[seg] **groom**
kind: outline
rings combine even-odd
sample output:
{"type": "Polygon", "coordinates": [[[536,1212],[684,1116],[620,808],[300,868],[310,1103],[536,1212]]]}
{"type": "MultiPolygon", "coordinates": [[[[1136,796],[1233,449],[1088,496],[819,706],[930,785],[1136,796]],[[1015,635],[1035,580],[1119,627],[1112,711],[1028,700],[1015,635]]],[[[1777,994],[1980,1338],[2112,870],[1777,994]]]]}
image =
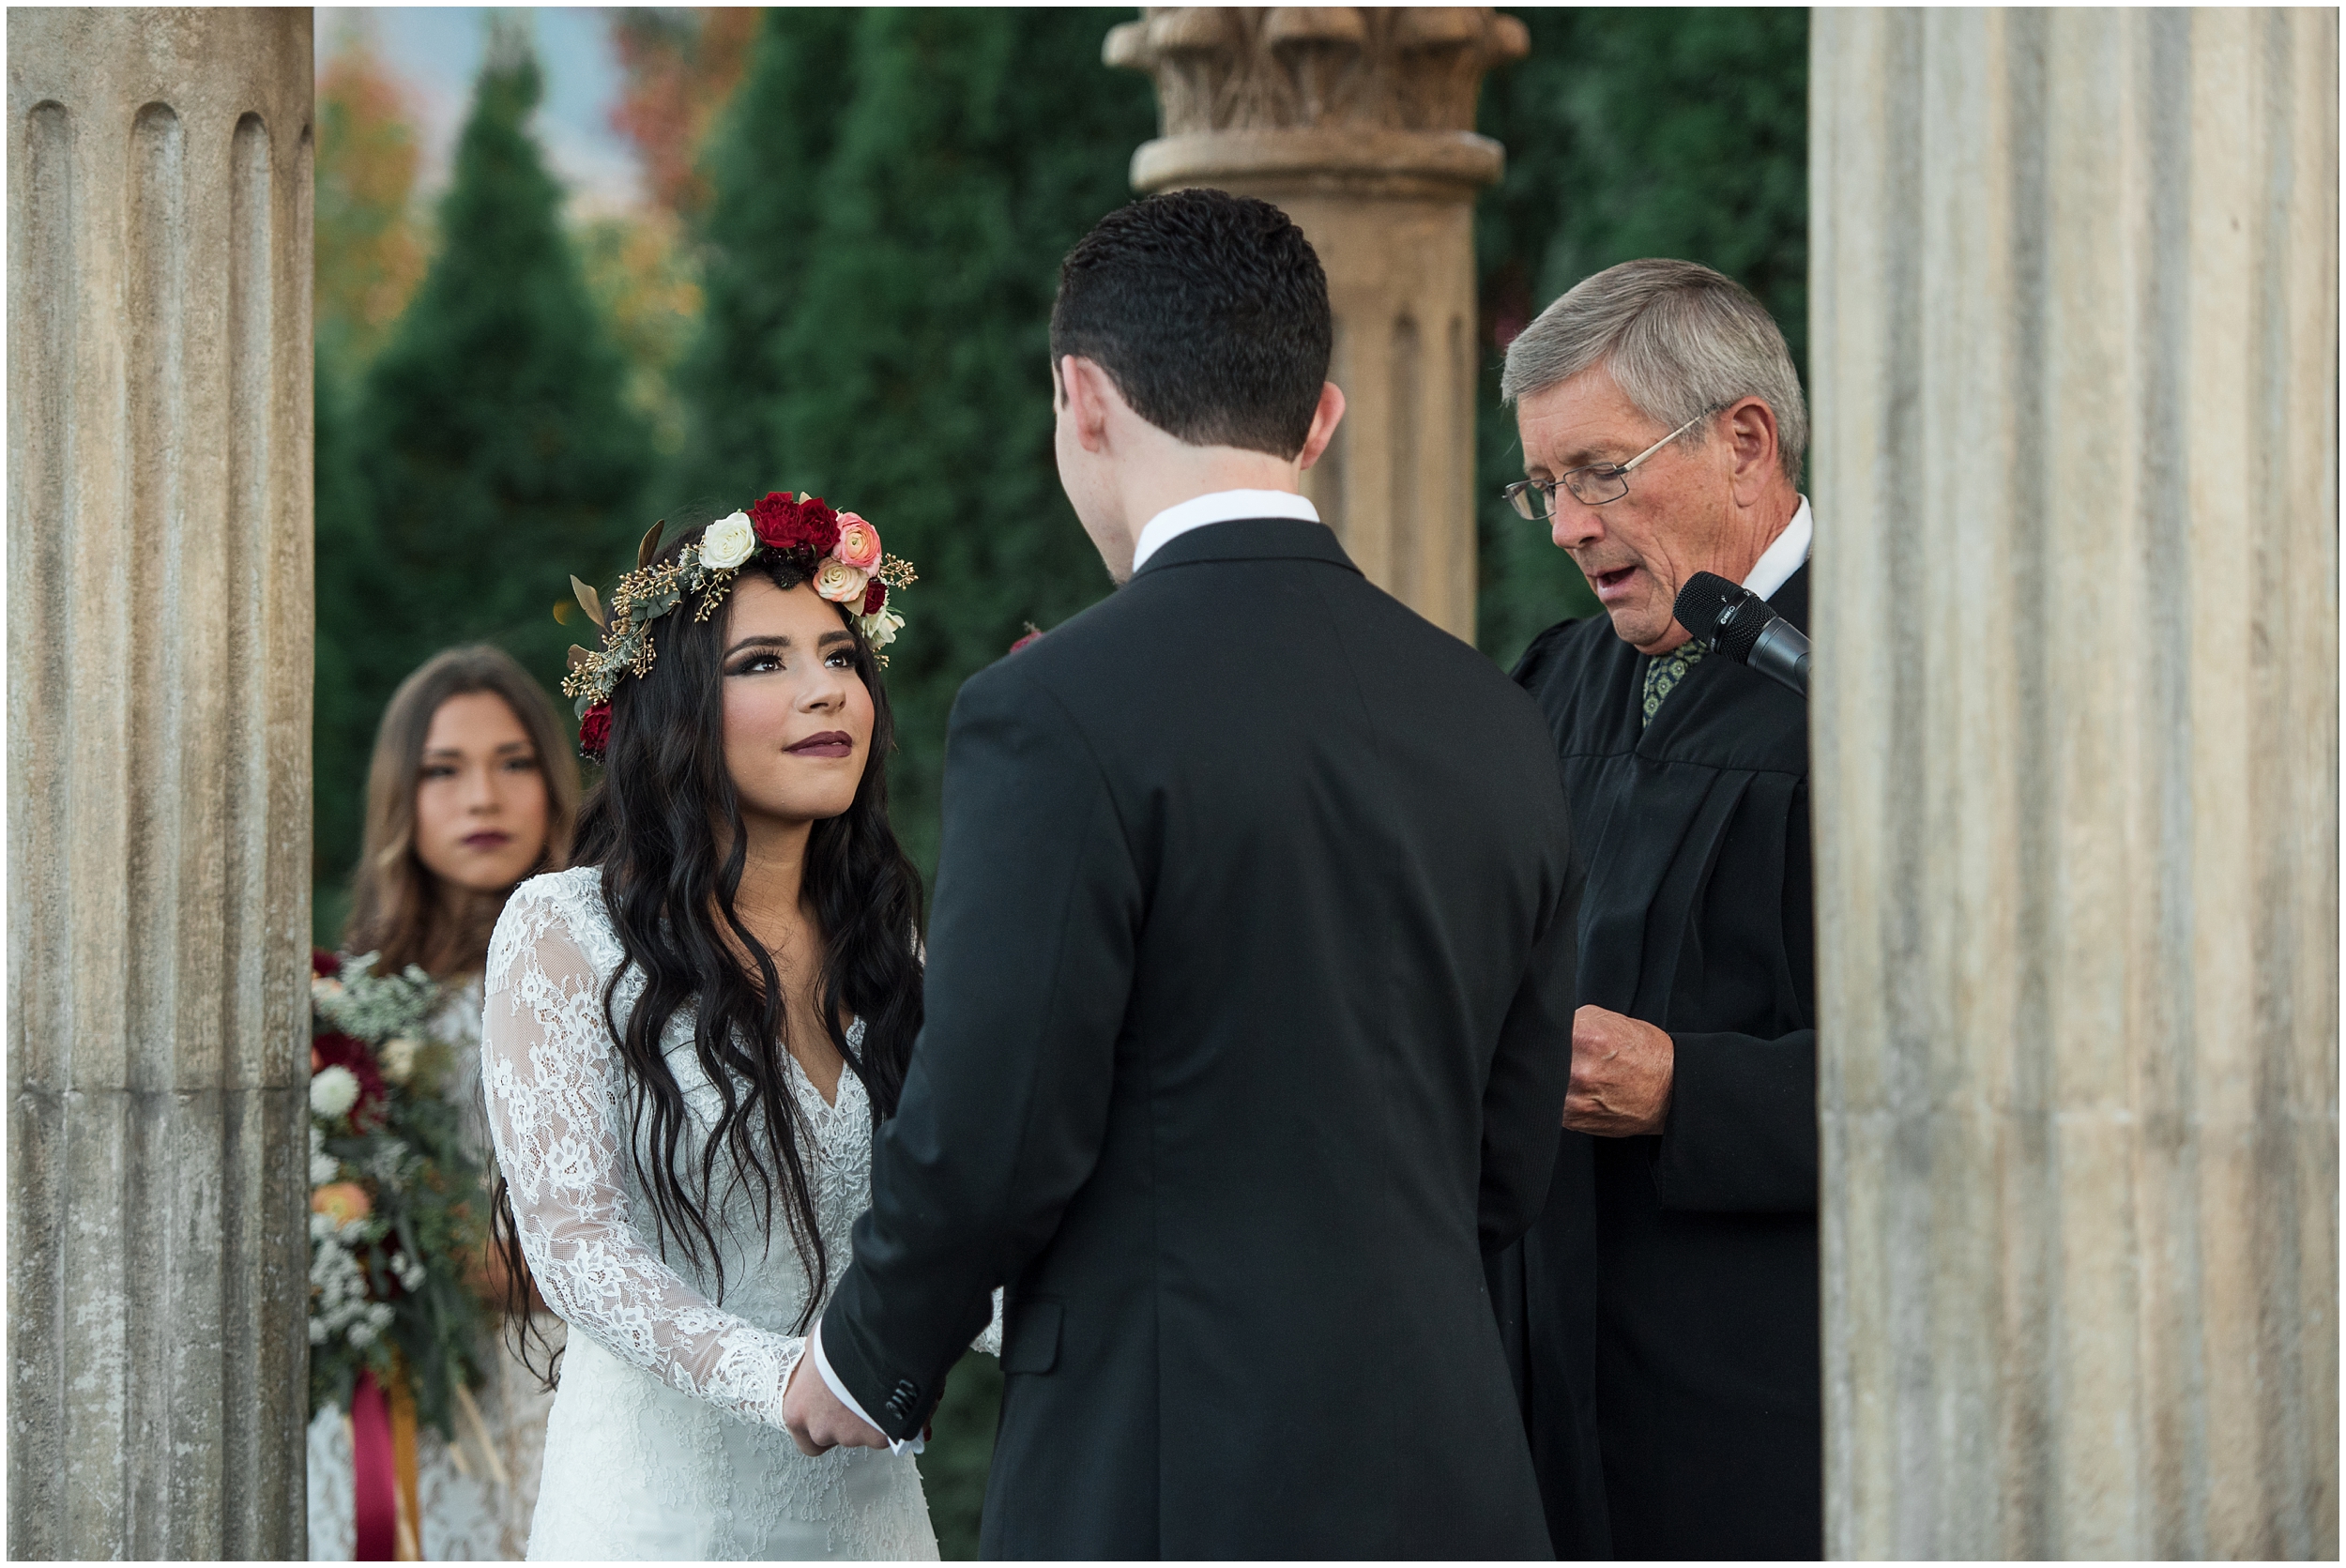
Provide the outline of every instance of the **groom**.
{"type": "Polygon", "coordinates": [[[1324,274],[1304,236],[1273,206],[1210,190],[1151,196],[1110,215],[1066,258],[1051,326],[1058,464],[1068,496],[1122,591],[968,681],[952,716],[923,1029],[895,1116],[877,1134],[871,1210],[785,1407],[801,1448],[897,1444],[920,1432],[948,1371],[988,1318],[988,1291],[1007,1285],[1003,1405],[983,1530],[987,1556],[1066,1558],[1520,1558],[1550,1555],[1537,1488],[1480,1260],[1525,1230],[1544,1203],[1569,1069],[1578,876],[1554,753],[1533,704],[1484,659],[1364,581],[1298,487],[1342,418],[1324,274]]]}

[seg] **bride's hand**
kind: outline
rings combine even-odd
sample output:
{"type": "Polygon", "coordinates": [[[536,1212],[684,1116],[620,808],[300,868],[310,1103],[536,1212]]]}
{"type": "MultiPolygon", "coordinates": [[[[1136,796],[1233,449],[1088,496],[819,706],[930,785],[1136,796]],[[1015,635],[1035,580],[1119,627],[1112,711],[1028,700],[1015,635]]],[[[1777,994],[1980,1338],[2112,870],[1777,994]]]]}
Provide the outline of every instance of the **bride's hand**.
{"type": "Polygon", "coordinates": [[[819,1372],[810,1369],[811,1354],[801,1356],[785,1385],[784,1423],[801,1453],[815,1457],[836,1446],[879,1449],[888,1447],[887,1437],[859,1417],[833,1394],[819,1372]]]}

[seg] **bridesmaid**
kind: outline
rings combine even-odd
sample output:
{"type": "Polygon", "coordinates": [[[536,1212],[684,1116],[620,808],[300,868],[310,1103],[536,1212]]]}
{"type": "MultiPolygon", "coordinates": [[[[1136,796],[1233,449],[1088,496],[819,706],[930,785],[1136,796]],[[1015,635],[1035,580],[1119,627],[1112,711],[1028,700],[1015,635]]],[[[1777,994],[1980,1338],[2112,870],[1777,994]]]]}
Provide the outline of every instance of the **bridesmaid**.
{"type": "MultiPolygon", "coordinates": [[[[381,720],[371,765],[362,853],[355,876],[353,909],[341,945],[347,953],[379,952],[378,966],[394,971],[414,963],[453,989],[433,1032],[455,1049],[447,1094],[459,1104],[471,1149],[486,1168],[493,1158],[479,1088],[482,973],[490,936],[510,890],[526,876],[566,868],[580,796],[578,773],[565,727],[544,691],[505,652],[484,645],[446,650],[419,668],[398,689],[381,720]]],[[[546,1414],[553,1396],[500,1339],[481,1349],[488,1378],[474,1393],[481,1420],[478,1427],[460,1411],[453,1449],[429,1429],[418,1435],[421,1553],[429,1560],[520,1560],[536,1503],[546,1414]]],[[[322,1411],[309,1432],[309,1529],[312,1560],[348,1560],[355,1541],[348,1426],[336,1411],[322,1411]]],[[[475,1279],[478,1290],[499,1305],[507,1289],[501,1255],[493,1247],[475,1279]]],[[[560,1320],[535,1311],[533,1327],[559,1336],[560,1320]]]]}

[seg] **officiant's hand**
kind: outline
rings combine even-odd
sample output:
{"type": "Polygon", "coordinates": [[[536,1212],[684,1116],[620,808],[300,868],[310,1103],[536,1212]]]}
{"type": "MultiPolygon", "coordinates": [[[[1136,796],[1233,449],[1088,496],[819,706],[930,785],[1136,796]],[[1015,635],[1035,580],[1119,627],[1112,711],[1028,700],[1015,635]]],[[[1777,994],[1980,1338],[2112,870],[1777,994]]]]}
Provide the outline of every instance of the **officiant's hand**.
{"type": "Polygon", "coordinates": [[[1623,1136],[1659,1133],[1664,1126],[1671,1092],[1675,1045],[1668,1033],[1650,1024],[1592,1005],[1580,1007],[1575,1014],[1571,1075],[1561,1119],[1564,1128],[1602,1136],[1623,1136]]]}
{"type": "Polygon", "coordinates": [[[833,1394],[820,1373],[812,1365],[812,1355],[800,1356],[785,1389],[784,1423],[798,1448],[808,1456],[817,1456],[834,1447],[886,1449],[889,1441],[880,1432],[859,1417],[833,1394]]]}

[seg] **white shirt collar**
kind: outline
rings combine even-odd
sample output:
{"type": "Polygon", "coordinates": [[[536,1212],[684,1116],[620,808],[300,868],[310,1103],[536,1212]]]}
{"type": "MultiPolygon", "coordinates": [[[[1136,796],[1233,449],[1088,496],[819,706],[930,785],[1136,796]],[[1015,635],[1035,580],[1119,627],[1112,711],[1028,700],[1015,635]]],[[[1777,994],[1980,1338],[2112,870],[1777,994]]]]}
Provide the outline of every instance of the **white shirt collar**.
{"type": "Polygon", "coordinates": [[[1813,538],[1813,519],[1808,499],[1804,495],[1793,517],[1762,555],[1742,586],[1763,600],[1769,600],[1809,558],[1813,538]]]}
{"type": "Polygon", "coordinates": [[[1240,489],[1204,494],[1162,510],[1149,521],[1136,540],[1133,568],[1135,573],[1156,551],[1181,535],[1207,525],[1240,519],[1284,518],[1318,523],[1321,520],[1312,502],[1298,494],[1257,489],[1240,489]]]}

